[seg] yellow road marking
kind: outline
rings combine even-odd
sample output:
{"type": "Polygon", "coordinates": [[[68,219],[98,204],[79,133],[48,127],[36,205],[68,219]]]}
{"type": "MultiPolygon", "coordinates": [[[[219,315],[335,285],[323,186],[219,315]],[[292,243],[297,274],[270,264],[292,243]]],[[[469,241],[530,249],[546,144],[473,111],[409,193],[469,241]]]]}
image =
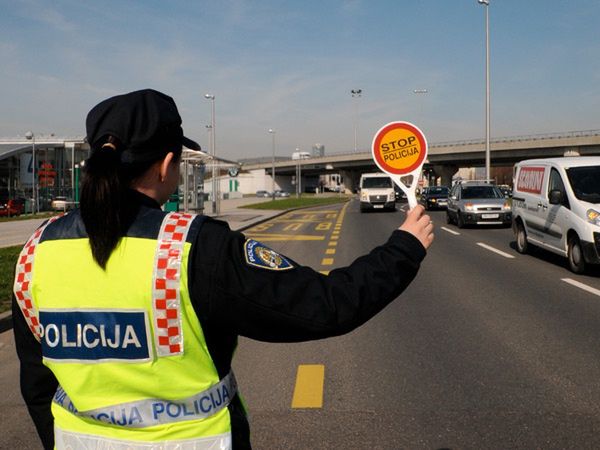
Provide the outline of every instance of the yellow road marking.
{"type": "Polygon", "coordinates": [[[322,408],[323,404],[324,376],[324,365],[318,364],[312,364],[310,365],[299,365],[297,372],[296,381],[291,408],[322,408]]]}
{"type": "Polygon", "coordinates": [[[334,254],[336,253],[336,249],[332,248],[328,248],[327,250],[326,248],[325,254],[334,254]]]}
{"type": "Polygon", "coordinates": [[[323,258],[321,264],[322,265],[333,265],[334,259],[332,258],[323,258]]]}
{"type": "Polygon", "coordinates": [[[328,244],[328,246],[337,246],[338,242],[336,241],[330,241],[328,244]]]}
{"type": "Polygon", "coordinates": [[[262,241],[281,241],[285,240],[296,241],[312,241],[325,240],[325,236],[311,235],[299,235],[277,234],[247,234],[254,239],[262,241]]]}
{"type": "Polygon", "coordinates": [[[291,222],[293,223],[290,223],[284,227],[284,231],[295,231],[299,230],[302,226],[304,224],[296,222],[291,222]]]}
{"type": "Polygon", "coordinates": [[[330,271],[326,270],[323,270],[318,272],[324,275],[329,275],[330,271]]]}
{"type": "Polygon", "coordinates": [[[332,235],[330,238],[331,240],[335,240],[334,241],[339,239],[339,236],[335,235],[336,236],[332,235]]]}
{"type": "Polygon", "coordinates": [[[319,222],[319,224],[322,220],[322,218],[307,219],[299,218],[289,218],[287,219],[276,219],[271,222],[274,223],[312,223],[319,222]]]}

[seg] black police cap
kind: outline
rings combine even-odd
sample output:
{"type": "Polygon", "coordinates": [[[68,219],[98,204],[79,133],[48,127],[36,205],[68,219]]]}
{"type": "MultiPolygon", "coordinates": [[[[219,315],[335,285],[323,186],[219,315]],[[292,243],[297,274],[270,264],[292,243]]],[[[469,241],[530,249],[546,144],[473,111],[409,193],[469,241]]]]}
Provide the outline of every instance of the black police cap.
{"type": "Polygon", "coordinates": [[[96,105],[88,114],[86,121],[87,139],[93,151],[97,150],[106,142],[107,136],[114,136],[120,142],[121,160],[125,162],[139,162],[157,159],[178,147],[184,146],[193,150],[200,150],[200,145],[194,141],[185,137],[181,125],[182,121],[174,101],[171,97],[152,89],[145,89],[109,98],[96,105]]]}

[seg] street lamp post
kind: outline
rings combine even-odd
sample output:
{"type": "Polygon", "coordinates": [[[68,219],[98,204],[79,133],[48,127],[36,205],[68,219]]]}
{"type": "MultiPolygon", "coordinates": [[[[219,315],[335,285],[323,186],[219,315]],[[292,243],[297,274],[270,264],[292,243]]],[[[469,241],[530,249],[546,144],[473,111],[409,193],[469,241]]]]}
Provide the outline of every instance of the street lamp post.
{"type": "Polygon", "coordinates": [[[34,214],[38,212],[38,201],[37,190],[36,167],[36,159],[35,138],[35,134],[31,131],[27,131],[25,135],[26,139],[32,140],[32,189],[33,211],[34,214]]]}
{"type": "Polygon", "coordinates": [[[272,199],[275,200],[275,132],[272,128],[267,131],[271,134],[272,138],[272,199]]]}
{"type": "MultiPolygon", "coordinates": [[[[354,101],[355,111],[354,132],[354,151],[357,152],[357,139],[358,117],[358,101],[356,100],[354,101]]],[[[352,98],[360,98],[362,95],[362,89],[352,89],[351,92],[352,98]]]]}
{"type": "Polygon", "coordinates": [[[489,0],[478,0],[478,3],[485,6],[485,16],[486,38],[486,137],[485,164],[486,178],[489,182],[491,178],[490,143],[490,67],[489,22],[489,0]]]}
{"type": "Polygon", "coordinates": [[[217,215],[220,213],[219,194],[219,188],[217,178],[216,146],[215,112],[215,95],[211,94],[205,94],[204,96],[206,99],[211,101],[211,123],[210,127],[211,137],[210,143],[211,147],[212,163],[212,212],[217,215]]]}

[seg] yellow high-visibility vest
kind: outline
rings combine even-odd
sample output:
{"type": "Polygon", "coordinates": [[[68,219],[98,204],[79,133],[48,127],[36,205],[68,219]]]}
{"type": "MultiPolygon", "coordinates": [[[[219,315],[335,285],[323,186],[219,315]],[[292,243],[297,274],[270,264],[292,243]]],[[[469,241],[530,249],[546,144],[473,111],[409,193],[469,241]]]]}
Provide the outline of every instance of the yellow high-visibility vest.
{"type": "MultiPolygon", "coordinates": [[[[188,261],[191,244],[185,240],[195,216],[177,213],[166,214],[158,210],[151,214],[157,222],[162,220],[158,235],[123,237],[110,257],[104,270],[93,260],[87,237],[52,239],[62,233],[50,232],[48,238],[42,237],[43,229],[27,243],[19,258],[15,283],[15,295],[27,322],[41,344],[45,365],[51,369],[60,385],[52,405],[55,424],[56,448],[98,448],[125,449],[177,448],[179,449],[231,448],[231,423],[227,406],[237,390],[232,374],[220,379],[207,347],[200,323],[193,308],[188,290],[188,261]]],[[[47,232],[62,226],[69,216],[49,226],[47,232]]],[[[143,224],[148,230],[159,228],[143,224]]]]}

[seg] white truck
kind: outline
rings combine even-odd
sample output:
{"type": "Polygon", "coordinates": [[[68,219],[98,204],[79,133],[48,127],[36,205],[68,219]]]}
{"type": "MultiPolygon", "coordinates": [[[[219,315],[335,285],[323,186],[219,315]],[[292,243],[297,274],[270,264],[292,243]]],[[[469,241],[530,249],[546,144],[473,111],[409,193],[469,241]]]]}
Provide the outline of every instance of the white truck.
{"type": "Polygon", "coordinates": [[[396,211],[396,196],[394,187],[394,183],[390,177],[383,173],[366,173],[361,176],[359,185],[360,207],[361,212],[378,209],[396,211]]]}

